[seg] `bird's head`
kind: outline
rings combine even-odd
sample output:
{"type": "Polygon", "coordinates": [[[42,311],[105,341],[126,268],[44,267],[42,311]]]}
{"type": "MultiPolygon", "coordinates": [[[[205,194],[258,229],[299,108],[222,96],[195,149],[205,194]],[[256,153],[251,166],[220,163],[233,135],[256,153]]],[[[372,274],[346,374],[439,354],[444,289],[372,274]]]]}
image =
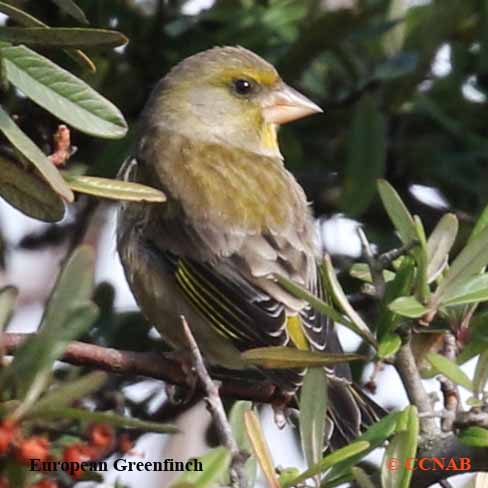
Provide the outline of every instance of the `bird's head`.
{"type": "Polygon", "coordinates": [[[276,135],[277,126],[323,110],[297,91],[284,83],[273,66],[252,52],[242,47],[218,47],[197,54],[186,59],[173,68],[170,72],[157,86],[146,109],[146,116],[150,124],[156,124],[196,139],[230,145],[269,156],[280,156],[276,135]]]}

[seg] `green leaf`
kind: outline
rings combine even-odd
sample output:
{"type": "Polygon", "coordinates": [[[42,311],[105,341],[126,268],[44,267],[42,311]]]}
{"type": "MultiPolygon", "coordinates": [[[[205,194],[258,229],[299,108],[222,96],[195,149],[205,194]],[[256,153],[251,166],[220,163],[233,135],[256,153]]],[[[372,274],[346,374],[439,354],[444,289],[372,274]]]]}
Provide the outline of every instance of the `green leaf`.
{"type": "Polygon", "coordinates": [[[20,396],[22,397],[22,401],[11,417],[17,420],[25,415],[33,407],[48,384],[54,362],[60,358],[69,342],[83,334],[96,319],[98,314],[96,306],[92,304],[86,304],[69,307],[69,314],[65,315],[64,320],[51,324],[35,336],[26,341],[19,349],[9,370],[15,375],[18,382],[20,396]],[[57,331],[57,335],[53,335],[57,331]]]}
{"type": "Polygon", "coordinates": [[[473,381],[473,390],[474,394],[478,396],[482,394],[484,390],[486,384],[488,380],[488,350],[484,350],[480,355],[476,366],[473,381]]]}
{"type": "Polygon", "coordinates": [[[379,342],[377,354],[380,359],[388,358],[394,355],[400,349],[401,345],[401,339],[396,333],[388,332],[383,336],[379,342]]]}
{"type": "Polygon", "coordinates": [[[381,472],[382,486],[386,487],[405,488],[409,488],[413,470],[402,469],[394,470],[389,469],[389,460],[394,458],[402,460],[415,457],[417,451],[417,447],[419,430],[417,411],[415,406],[409,406],[403,413],[405,420],[405,429],[397,433],[392,439],[385,452],[382,470],[381,472]]]}
{"type": "Polygon", "coordinates": [[[205,455],[197,458],[203,465],[202,471],[187,471],[170,484],[170,488],[211,488],[218,486],[222,486],[221,482],[224,478],[229,468],[231,460],[230,452],[225,447],[218,447],[208,451],[205,455]]]}
{"type": "Polygon", "coordinates": [[[338,280],[330,258],[327,254],[324,259],[324,264],[321,268],[328,288],[330,291],[333,298],[337,305],[350,320],[349,324],[343,324],[345,325],[362,337],[374,347],[377,348],[376,340],[366,324],[358,313],[353,308],[350,304],[338,280]]]}
{"type": "Polygon", "coordinates": [[[87,24],[89,23],[82,9],[72,0],[52,0],[59,8],[59,9],[72,17],[82,24],[87,24]]]}
{"type": "MultiPolygon", "coordinates": [[[[349,274],[353,277],[365,282],[372,283],[373,281],[371,276],[371,272],[368,263],[354,263],[349,270],[349,274]]],[[[395,277],[395,273],[389,270],[383,270],[383,276],[386,282],[392,281],[395,277]]]]}
{"type": "Polygon", "coordinates": [[[331,365],[358,360],[364,360],[368,358],[361,355],[350,353],[328,353],[304,350],[283,346],[273,346],[246,350],[241,353],[241,359],[250,364],[272,369],[305,368],[331,365]]]}
{"type": "Polygon", "coordinates": [[[459,440],[464,444],[469,446],[480,447],[488,447],[488,429],[476,426],[472,426],[462,430],[458,436],[459,440]]]}
{"type": "Polygon", "coordinates": [[[488,227],[488,204],[484,209],[476,222],[474,227],[469,238],[468,243],[472,240],[476,238],[484,229],[488,227]]]}
{"type": "Polygon", "coordinates": [[[427,303],[430,296],[430,290],[428,286],[427,268],[428,264],[428,253],[426,237],[422,222],[416,214],[414,217],[414,221],[416,229],[417,239],[419,244],[413,252],[417,265],[416,290],[416,295],[422,303],[427,303]]]}
{"type": "Polygon", "coordinates": [[[476,275],[468,279],[458,287],[454,289],[449,289],[449,294],[445,294],[440,305],[445,306],[451,306],[488,301],[488,272],[480,275],[476,275]]]}
{"type": "Polygon", "coordinates": [[[427,313],[429,309],[423,305],[413,296],[406,297],[399,297],[389,304],[389,309],[401,316],[412,318],[417,318],[421,317],[427,313]]]}
{"type": "MultiPolygon", "coordinates": [[[[1,106],[0,109],[0,130],[14,147],[33,164],[52,189],[68,202],[72,202],[74,198],[73,194],[62,177],[59,172],[52,163],[36,145],[19,128],[1,106]]],[[[0,51],[3,56],[3,50],[0,51]]]]}
{"type": "Polygon", "coordinates": [[[437,289],[431,299],[431,307],[436,308],[444,301],[445,297],[450,295],[453,291],[459,288],[465,280],[480,272],[484,266],[488,264],[488,227],[485,227],[481,232],[472,239],[459,254],[452,264],[444,278],[440,283],[437,289]]]}
{"type": "Polygon", "coordinates": [[[301,286],[281,275],[275,275],[275,278],[278,283],[295,296],[306,301],[318,312],[323,314],[332,320],[348,327],[354,327],[354,325],[350,323],[348,319],[335,310],[332,306],[317,297],[301,286]]]}
{"type": "Polygon", "coordinates": [[[353,467],[351,471],[352,471],[353,477],[356,482],[358,486],[358,488],[376,488],[372,481],[365,471],[362,469],[358,467],[353,467]]]}
{"type": "Polygon", "coordinates": [[[268,484],[269,488],[280,488],[280,484],[275,471],[271,455],[258,418],[256,414],[253,410],[249,410],[244,413],[244,421],[246,430],[254,455],[258,461],[259,464],[268,484]]]}
{"type": "Polygon", "coordinates": [[[23,168],[15,162],[7,158],[0,155],[0,195],[14,207],[30,217],[48,222],[56,222],[63,218],[65,210],[64,204],[62,200],[49,184],[36,173],[31,172],[23,168]]]}
{"type": "Polygon", "coordinates": [[[460,385],[471,391],[473,390],[473,384],[471,380],[462,370],[457,364],[451,361],[445,357],[439,354],[435,353],[430,353],[426,355],[426,358],[437,371],[445,376],[451,380],[456,384],[460,385]]]}
{"type": "Polygon", "coordinates": [[[37,45],[45,47],[79,48],[94,47],[113,48],[128,43],[127,38],[120,32],[102,29],[77,28],[31,27],[4,27],[0,26],[0,40],[6,42],[17,44],[37,45]]]}
{"type": "Polygon", "coordinates": [[[455,214],[449,213],[443,216],[436,226],[429,238],[427,244],[428,261],[427,274],[428,284],[436,279],[447,265],[449,253],[455,241],[459,227],[458,220],[455,214]]]}
{"type": "Polygon", "coordinates": [[[397,230],[403,243],[408,244],[417,239],[417,231],[413,217],[394,188],[385,180],[380,179],[377,184],[379,193],[385,209],[396,230],[397,230]]]}
{"type": "Polygon", "coordinates": [[[60,385],[50,390],[35,404],[30,413],[34,416],[45,409],[52,407],[59,408],[70,405],[74,402],[98,390],[107,381],[108,377],[107,373],[99,371],[95,371],[75,380],[60,385]]]}
{"type": "Polygon", "coordinates": [[[252,409],[252,402],[246,401],[236,401],[233,406],[229,414],[229,422],[231,426],[233,435],[239,450],[251,456],[246,461],[244,467],[247,482],[249,487],[254,486],[257,474],[257,461],[252,455],[252,449],[245,429],[244,416],[245,412],[252,409]]]}
{"type": "Polygon", "coordinates": [[[304,482],[308,479],[324,472],[331,468],[333,466],[367,450],[370,446],[369,442],[363,441],[356,441],[329,454],[316,464],[302,473],[292,481],[287,483],[283,488],[290,488],[304,482]]]}
{"type": "Polygon", "coordinates": [[[300,394],[299,410],[300,414],[300,438],[305,458],[309,467],[319,462],[322,457],[324,448],[327,406],[327,378],[323,368],[310,368],[306,372],[300,394]]]}
{"type": "MultiPolygon", "coordinates": [[[[34,26],[38,27],[49,28],[49,26],[26,12],[4,2],[0,2],[0,11],[19,24],[25,26],[34,26]]],[[[96,72],[96,67],[88,56],[82,51],[75,49],[66,49],[65,52],[83,67],[88,67],[92,72],[96,72]]]]}
{"type": "Polygon", "coordinates": [[[398,422],[402,413],[398,411],[395,411],[388,414],[380,420],[371,426],[362,434],[356,439],[359,441],[366,441],[371,445],[367,451],[352,457],[348,460],[339,463],[332,468],[331,472],[327,474],[324,482],[333,484],[332,483],[341,478],[363,457],[373,450],[380,446],[396,431],[398,422]]]}
{"type": "MultiPolygon", "coordinates": [[[[18,294],[18,289],[12,286],[6,286],[0,289],[0,333],[3,331],[13,315],[14,309],[18,294]]],[[[1,353],[1,339],[0,341],[0,355],[1,353]]]]}
{"type": "Polygon", "coordinates": [[[104,138],[121,138],[127,133],[127,125],[120,111],[110,102],[100,95],[84,82],[37,53],[23,46],[16,47],[5,47],[0,50],[0,54],[3,56],[9,81],[35,102],[68,124],[77,129],[88,134],[104,138]]]}
{"type": "Polygon", "coordinates": [[[386,283],[384,296],[382,300],[377,321],[377,333],[380,343],[381,349],[381,343],[387,335],[390,339],[393,333],[396,329],[400,321],[401,317],[390,310],[388,304],[394,300],[402,296],[407,296],[411,294],[415,275],[415,267],[413,259],[408,256],[404,256],[398,269],[392,281],[386,283]]]}
{"type": "Polygon", "coordinates": [[[348,137],[347,156],[344,178],[344,193],[342,199],[342,208],[346,214],[357,216],[364,212],[368,207],[376,193],[375,181],[382,176],[385,170],[386,149],[385,134],[385,122],[382,114],[373,98],[368,95],[364,95],[356,106],[353,117],[352,126],[348,137]]]}
{"type": "Polygon", "coordinates": [[[54,362],[60,358],[69,342],[85,332],[90,325],[94,322],[98,314],[96,306],[88,301],[92,292],[94,251],[86,246],[80,246],[69,258],[59,276],[46,308],[39,332],[31,337],[19,348],[11,365],[3,371],[0,377],[0,385],[8,378],[15,380],[18,395],[24,400],[14,414],[18,418],[25,414],[35,403],[45,388],[49,380],[54,362]]]}
{"type": "Polygon", "coordinates": [[[164,193],[156,189],[142,184],[123,181],[99,177],[81,176],[66,176],[65,178],[72,190],[83,193],[111,199],[141,202],[162,202],[167,201],[164,193]]]}
{"type": "Polygon", "coordinates": [[[376,193],[375,181],[384,174],[386,153],[385,130],[384,118],[375,101],[370,95],[364,95],[356,106],[348,139],[348,150],[345,171],[342,201],[342,209],[347,215],[358,216],[366,210],[376,193]]]}
{"type": "Polygon", "coordinates": [[[116,427],[138,429],[149,432],[164,433],[179,433],[178,428],[174,425],[142,420],[136,418],[120,415],[110,412],[90,411],[82,409],[66,407],[59,408],[54,406],[47,406],[40,410],[35,412],[35,417],[50,418],[55,418],[72,419],[90,423],[106,423],[116,427]]]}

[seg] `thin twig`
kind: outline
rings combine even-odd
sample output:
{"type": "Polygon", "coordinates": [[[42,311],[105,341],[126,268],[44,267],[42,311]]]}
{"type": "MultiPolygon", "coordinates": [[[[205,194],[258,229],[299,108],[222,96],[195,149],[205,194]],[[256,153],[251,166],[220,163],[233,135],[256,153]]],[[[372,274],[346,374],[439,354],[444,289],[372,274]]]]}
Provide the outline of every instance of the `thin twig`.
{"type": "Polygon", "coordinates": [[[230,474],[232,485],[241,488],[246,488],[247,484],[244,472],[244,458],[238,447],[233,435],[232,430],[227,418],[223,404],[219,395],[219,389],[216,384],[211,378],[206,368],[203,358],[189,326],[184,316],[181,316],[182,325],[193,359],[193,365],[196,373],[203,386],[206,393],[206,399],[207,405],[216,426],[218,435],[221,442],[230,451],[232,458],[230,474]]]}
{"type": "Polygon", "coordinates": [[[419,244],[418,240],[414,240],[400,247],[384,253],[379,256],[378,260],[384,268],[390,266],[395,260],[404,255],[408,253],[408,252],[419,244]]]}
{"type": "MultiPolygon", "coordinates": [[[[444,376],[440,376],[441,389],[444,399],[445,414],[441,424],[443,432],[451,432],[459,405],[459,391],[456,385],[448,378],[444,376]]],[[[456,339],[452,333],[446,333],[444,336],[444,348],[443,353],[446,358],[454,362],[456,361],[456,339]]]]}
{"type": "Polygon", "coordinates": [[[370,269],[372,279],[375,290],[376,297],[380,300],[384,297],[385,289],[385,280],[383,274],[383,267],[379,261],[375,259],[371,246],[362,228],[358,226],[357,232],[361,242],[362,250],[364,258],[365,258],[370,269]]]}

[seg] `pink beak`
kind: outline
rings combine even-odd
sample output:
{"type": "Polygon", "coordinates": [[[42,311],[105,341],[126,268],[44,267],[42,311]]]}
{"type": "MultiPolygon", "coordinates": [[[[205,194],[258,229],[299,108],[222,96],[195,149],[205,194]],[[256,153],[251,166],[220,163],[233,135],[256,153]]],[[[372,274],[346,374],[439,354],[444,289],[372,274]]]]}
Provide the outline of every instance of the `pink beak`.
{"type": "Polygon", "coordinates": [[[263,103],[263,116],[266,122],[273,124],[280,125],[302,118],[315,113],[320,113],[324,111],[321,108],[299,92],[284,83],[283,86],[271,93],[263,103]]]}

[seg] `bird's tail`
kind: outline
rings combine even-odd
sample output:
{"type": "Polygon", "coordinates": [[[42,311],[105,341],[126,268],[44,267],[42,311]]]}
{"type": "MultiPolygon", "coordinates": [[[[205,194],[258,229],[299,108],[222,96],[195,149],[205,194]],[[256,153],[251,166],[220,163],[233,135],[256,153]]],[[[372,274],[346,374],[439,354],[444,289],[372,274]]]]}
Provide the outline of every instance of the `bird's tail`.
{"type": "Polygon", "coordinates": [[[361,388],[354,384],[340,380],[331,379],[329,382],[328,393],[328,410],[327,414],[332,424],[328,444],[329,448],[334,450],[350,443],[367,428],[382,418],[387,412],[363,391],[361,388]]]}

